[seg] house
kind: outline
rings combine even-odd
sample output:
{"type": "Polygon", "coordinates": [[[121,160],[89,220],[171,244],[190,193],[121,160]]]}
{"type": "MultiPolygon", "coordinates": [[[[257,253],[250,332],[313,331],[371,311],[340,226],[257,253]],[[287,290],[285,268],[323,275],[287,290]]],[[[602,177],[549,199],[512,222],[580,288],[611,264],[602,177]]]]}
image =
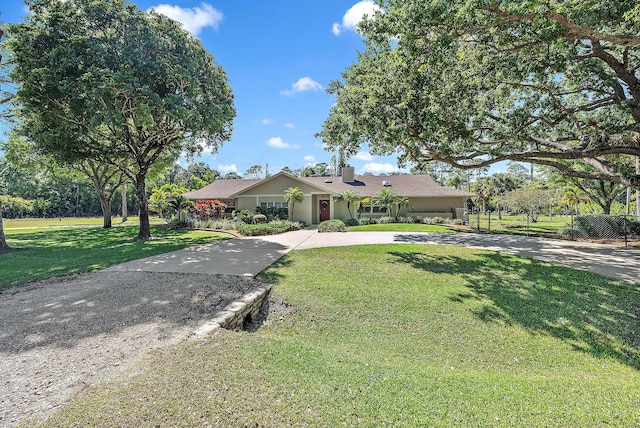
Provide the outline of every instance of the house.
{"type": "MultiPolygon", "coordinates": [[[[295,205],[294,214],[296,219],[311,225],[329,219],[346,219],[350,218],[346,203],[336,201],[337,194],[349,190],[364,198],[369,198],[383,189],[392,189],[399,195],[408,198],[410,206],[401,209],[399,215],[406,216],[457,218],[461,216],[465,206],[466,199],[474,194],[438,185],[429,175],[359,176],[355,176],[353,167],[344,167],[340,177],[295,177],[284,172],[280,172],[265,179],[244,179],[218,180],[198,190],[186,193],[182,196],[192,200],[216,199],[226,204],[228,214],[235,210],[247,209],[253,211],[258,207],[288,207],[283,198],[284,191],[291,187],[299,187],[304,194],[303,202],[295,205]]],[[[373,217],[387,215],[383,208],[370,204],[364,204],[361,208],[361,217],[373,217]]]]}

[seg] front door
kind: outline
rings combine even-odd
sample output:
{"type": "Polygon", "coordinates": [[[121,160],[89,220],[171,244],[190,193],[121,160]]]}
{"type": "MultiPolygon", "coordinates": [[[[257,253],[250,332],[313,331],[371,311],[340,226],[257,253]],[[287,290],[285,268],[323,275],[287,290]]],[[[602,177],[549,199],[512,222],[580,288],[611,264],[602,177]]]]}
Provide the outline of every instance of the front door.
{"type": "Polygon", "coordinates": [[[331,219],[330,218],[330,201],[328,200],[320,200],[319,202],[320,206],[319,213],[319,220],[320,222],[331,219]]]}

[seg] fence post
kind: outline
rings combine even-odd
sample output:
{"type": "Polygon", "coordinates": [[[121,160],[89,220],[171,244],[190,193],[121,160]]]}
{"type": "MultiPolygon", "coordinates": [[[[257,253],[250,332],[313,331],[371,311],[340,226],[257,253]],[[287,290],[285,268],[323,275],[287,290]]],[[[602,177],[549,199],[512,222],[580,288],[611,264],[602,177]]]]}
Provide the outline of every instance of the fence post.
{"type": "Polygon", "coordinates": [[[574,232],[574,215],[575,214],[571,213],[571,225],[570,234],[572,242],[574,239],[575,241],[574,232]]]}
{"type": "Polygon", "coordinates": [[[488,231],[490,234],[491,230],[491,211],[488,211],[488,231]]]}
{"type": "Polygon", "coordinates": [[[480,231],[480,210],[478,207],[477,218],[477,230],[480,231]]]}
{"type": "Polygon", "coordinates": [[[628,248],[628,241],[627,222],[627,218],[626,213],[623,217],[623,226],[624,236],[625,248],[628,248]]]}

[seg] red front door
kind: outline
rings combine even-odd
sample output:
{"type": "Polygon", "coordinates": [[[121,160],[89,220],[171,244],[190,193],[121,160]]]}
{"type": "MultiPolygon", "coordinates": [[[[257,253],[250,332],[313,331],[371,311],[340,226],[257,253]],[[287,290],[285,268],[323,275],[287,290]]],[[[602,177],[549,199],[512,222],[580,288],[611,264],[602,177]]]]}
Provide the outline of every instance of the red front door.
{"type": "Polygon", "coordinates": [[[320,222],[331,219],[330,218],[330,201],[328,200],[320,200],[319,202],[320,206],[319,213],[319,220],[320,222]]]}

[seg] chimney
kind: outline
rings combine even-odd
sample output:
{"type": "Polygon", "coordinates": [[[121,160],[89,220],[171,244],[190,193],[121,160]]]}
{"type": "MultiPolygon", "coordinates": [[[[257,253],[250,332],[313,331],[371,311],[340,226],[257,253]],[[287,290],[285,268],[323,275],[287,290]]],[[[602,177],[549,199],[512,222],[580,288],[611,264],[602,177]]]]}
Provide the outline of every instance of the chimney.
{"type": "Polygon", "coordinates": [[[355,181],[355,168],[353,167],[343,167],[342,170],[342,182],[345,183],[351,183],[355,181]]]}

